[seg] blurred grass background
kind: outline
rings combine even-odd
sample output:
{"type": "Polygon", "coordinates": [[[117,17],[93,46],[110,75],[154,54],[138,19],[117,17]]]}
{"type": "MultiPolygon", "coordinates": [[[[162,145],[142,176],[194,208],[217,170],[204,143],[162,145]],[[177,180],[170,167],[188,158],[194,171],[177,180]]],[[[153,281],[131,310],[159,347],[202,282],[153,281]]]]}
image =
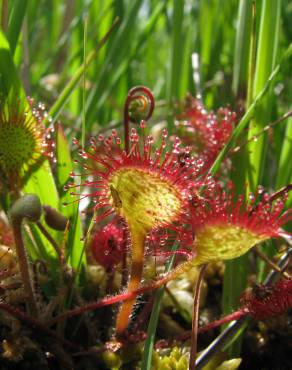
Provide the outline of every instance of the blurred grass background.
{"type": "MultiPolygon", "coordinates": [[[[174,112],[178,103],[182,102],[187,92],[202,94],[202,99],[207,109],[215,109],[228,104],[235,110],[248,108],[263,87],[292,40],[292,2],[288,0],[164,0],[16,0],[12,1],[2,0],[0,4],[1,28],[9,43],[10,52],[26,93],[38,101],[44,101],[53,119],[59,118],[65,130],[58,130],[58,144],[57,159],[64,162],[65,170],[58,170],[56,182],[62,202],[66,196],[61,191],[71,169],[69,144],[74,136],[82,137],[82,123],[85,124],[85,136],[95,135],[108,127],[118,126],[121,122],[124,101],[129,89],[136,85],[146,85],[153,91],[157,105],[152,121],[157,122],[165,118],[172,125],[174,112]],[[199,67],[200,83],[194,83],[191,57],[194,52],[199,56],[199,67]],[[99,43],[118,16],[120,20],[102,48],[99,43]],[[84,37],[85,19],[86,25],[86,43],[84,37]],[[88,56],[85,68],[81,67],[88,56]]],[[[248,181],[250,190],[254,191],[259,182],[269,189],[276,189],[292,181],[292,120],[280,124],[256,142],[252,142],[234,157],[232,178],[239,192],[243,192],[248,181]]],[[[241,139],[252,135],[291,109],[292,83],[292,65],[290,59],[283,64],[268,93],[261,102],[253,118],[249,132],[245,131],[241,139]]],[[[247,262],[245,258],[227,263],[223,300],[224,311],[228,312],[236,307],[239,295],[246,283],[247,262]]],[[[10,74],[7,63],[2,61],[0,80],[3,86],[4,75],[10,74]]],[[[80,251],[72,262],[73,266],[79,266],[80,256],[80,251]]],[[[78,243],[81,230],[70,236],[78,243]]],[[[72,256],[77,251],[72,247],[72,256]]],[[[75,214],[76,208],[70,210],[75,214]]]]}
{"type": "MultiPolygon", "coordinates": [[[[177,99],[183,99],[187,91],[197,93],[192,78],[191,53],[198,53],[200,60],[200,70],[203,99],[207,108],[214,109],[228,103],[235,108],[240,99],[245,100],[246,96],[252,1],[192,0],[161,1],[157,0],[94,0],[10,1],[2,0],[2,27],[6,33],[14,53],[14,60],[19,70],[27,93],[32,95],[37,100],[45,101],[49,108],[57,99],[61,90],[83,62],[83,37],[85,16],[88,23],[87,52],[94,50],[100,40],[111,25],[116,17],[120,17],[120,23],[104,47],[98,54],[86,70],[86,130],[93,131],[111,122],[120,120],[123,103],[128,90],[134,85],[143,84],[149,86],[153,91],[157,100],[172,102],[177,99]]],[[[262,82],[257,82],[256,92],[265,81],[271,69],[268,65],[276,64],[292,37],[291,32],[292,5],[289,0],[269,1],[256,1],[256,14],[257,41],[264,47],[257,50],[258,56],[257,76],[261,70],[262,82]],[[268,18],[269,11],[278,23],[278,33],[268,18]],[[266,28],[261,31],[261,13],[265,10],[266,28]],[[276,40],[272,40],[269,32],[275,35],[276,40]],[[274,8],[269,9],[266,4],[271,4],[274,8]],[[263,49],[267,55],[260,55],[263,49]]],[[[286,69],[279,75],[273,96],[271,110],[272,117],[276,117],[288,109],[291,93],[291,75],[287,64],[286,69]]],[[[76,130],[80,130],[82,118],[82,84],[79,84],[62,113],[62,122],[76,130]]],[[[156,116],[161,112],[157,109],[156,116]]]]}

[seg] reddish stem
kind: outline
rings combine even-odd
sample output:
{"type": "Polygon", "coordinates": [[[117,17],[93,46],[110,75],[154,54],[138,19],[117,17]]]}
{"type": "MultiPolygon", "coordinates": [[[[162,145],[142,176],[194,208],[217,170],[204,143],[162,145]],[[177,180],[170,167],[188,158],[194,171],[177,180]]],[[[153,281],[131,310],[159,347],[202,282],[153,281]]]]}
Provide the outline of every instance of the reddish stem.
{"type": "MultiPolygon", "coordinates": [[[[144,257],[144,251],[145,235],[138,231],[133,228],[130,228],[130,232],[132,244],[131,257],[131,268],[128,286],[127,287],[128,292],[136,291],[139,287],[141,283],[143,271],[144,257]]],[[[136,300],[136,296],[134,299],[124,301],[117,316],[116,325],[116,333],[117,337],[122,337],[127,329],[130,321],[130,317],[136,300]]]]}
{"type": "MultiPolygon", "coordinates": [[[[239,319],[243,316],[245,316],[249,314],[249,309],[245,307],[241,309],[212,322],[209,324],[202,326],[198,328],[198,334],[200,334],[216,328],[220,326],[239,319]]],[[[191,338],[192,332],[193,331],[187,331],[178,337],[178,338],[167,341],[163,340],[159,342],[157,342],[155,347],[160,349],[165,348],[171,347],[173,344],[173,342],[184,342],[190,338],[191,338]]]]}
{"type": "MultiPolygon", "coordinates": [[[[220,319],[214,321],[207,325],[198,328],[198,333],[203,333],[235,320],[237,320],[243,316],[245,316],[249,314],[249,310],[245,308],[243,308],[239,310],[231,313],[230,314],[225,316],[220,319]]],[[[189,339],[187,338],[191,336],[191,333],[189,333],[184,336],[184,340],[189,339]]]]}
{"type": "Polygon", "coordinates": [[[157,280],[146,286],[137,289],[133,291],[129,291],[113,296],[107,297],[96,302],[90,303],[81,307],[77,308],[64,312],[58,316],[51,320],[51,324],[55,323],[61,320],[80,315],[86,312],[95,310],[96,309],[114,304],[127,300],[131,300],[135,299],[138,295],[143,294],[147,292],[155,290],[164,285],[178,276],[182,273],[188,271],[193,265],[191,259],[181,264],[175,269],[162,277],[161,279],[157,280]]]}
{"type": "Polygon", "coordinates": [[[19,270],[21,275],[23,286],[25,293],[26,297],[26,301],[28,308],[30,314],[36,317],[38,316],[38,307],[37,307],[35,295],[31,279],[26,251],[24,246],[21,229],[21,220],[13,218],[12,223],[12,228],[14,236],[16,254],[17,254],[19,270]]]}
{"type": "Polygon", "coordinates": [[[290,191],[292,190],[292,184],[289,184],[285,186],[280,189],[270,196],[268,201],[271,202],[275,201],[274,200],[279,198],[285,195],[290,191]]]}

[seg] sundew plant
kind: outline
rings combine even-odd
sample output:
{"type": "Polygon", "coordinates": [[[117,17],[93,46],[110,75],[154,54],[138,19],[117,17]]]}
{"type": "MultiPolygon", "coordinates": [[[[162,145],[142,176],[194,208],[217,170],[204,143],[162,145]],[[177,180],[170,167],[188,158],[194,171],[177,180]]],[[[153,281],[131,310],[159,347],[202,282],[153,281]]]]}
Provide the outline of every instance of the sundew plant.
{"type": "Polygon", "coordinates": [[[291,70],[292,50],[292,7],[288,0],[168,0],[92,0],[48,1],[0,0],[0,367],[4,369],[99,369],[103,370],[290,369],[292,286],[291,274],[292,168],[291,70]]]}

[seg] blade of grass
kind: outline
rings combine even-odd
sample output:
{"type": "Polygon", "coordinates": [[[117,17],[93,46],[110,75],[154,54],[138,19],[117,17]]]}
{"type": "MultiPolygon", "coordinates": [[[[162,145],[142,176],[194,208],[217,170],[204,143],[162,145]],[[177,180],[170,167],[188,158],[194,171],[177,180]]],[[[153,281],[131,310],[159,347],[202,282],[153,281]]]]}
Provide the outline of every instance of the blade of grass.
{"type": "Polygon", "coordinates": [[[85,107],[86,101],[86,73],[87,65],[86,61],[87,49],[87,35],[88,21],[88,17],[86,14],[84,17],[84,29],[83,42],[84,46],[83,57],[83,64],[84,66],[83,75],[82,103],[82,113],[83,117],[82,122],[82,133],[81,137],[82,147],[84,150],[85,143],[86,123],[86,105],[85,107]]]}
{"type": "Polygon", "coordinates": [[[73,200],[67,191],[64,191],[64,185],[67,184],[70,178],[70,174],[73,170],[72,161],[70,153],[70,147],[61,125],[58,125],[57,130],[57,146],[56,150],[57,164],[57,168],[56,172],[59,191],[61,195],[61,203],[60,208],[63,214],[67,216],[70,220],[70,227],[68,232],[68,236],[66,254],[66,258],[77,273],[80,271],[80,263],[84,268],[86,261],[82,255],[83,253],[83,244],[81,241],[82,235],[81,222],[78,209],[78,203],[69,203],[73,200]],[[65,207],[61,205],[65,202],[69,204],[65,207]]]}
{"type": "MultiPolygon", "coordinates": [[[[287,123],[285,134],[283,142],[282,147],[279,163],[278,173],[277,176],[276,189],[280,188],[288,183],[292,183],[292,160],[291,162],[292,154],[292,119],[290,118],[287,123]]],[[[290,191],[286,204],[287,208],[291,207],[292,203],[292,195],[290,191]]]]}
{"type": "MultiPolygon", "coordinates": [[[[128,52],[128,58],[123,60],[111,75],[111,78],[105,90],[101,92],[101,95],[96,103],[96,110],[99,111],[101,110],[116,86],[122,75],[126,73],[126,72],[129,67],[129,63],[134,57],[138,55],[141,49],[149,42],[149,38],[154,30],[157,23],[160,19],[161,12],[165,9],[166,2],[162,2],[157,4],[152,13],[150,17],[141,31],[138,35],[136,39],[128,52]]],[[[82,115],[80,115],[77,122],[82,122],[82,115]]]]}
{"type": "Polygon", "coordinates": [[[236,141],[253,116],[259,104],[267,93],[271,85],[275,79],[279,72],[282,65],[291,57],[292,53],[292,44],[290,44],[286,50],[280,62],[272,72],[270,75],[261,91],[258,94],[234,130],[229,140],[219,154],[216,159],[211,169],[210,170],[210,174],[214,175],[218,171],[223,160],[229,151],[236,143],[236,141]]]}
{"type": "Polygon", "coordinates": [[[246,77],[248,72],[249,50],[251,30],[252,12],[252,2],[249,0],[240,0],[238,11],[237,24],[236,40],[233,67],[233,81],[232,86],[233,92],[235,96],[245,96],[241,91],[246,89],[246,77]]]}
{"type": "MultiPolygon", "coordinates": [[[[270,1],[264,0],[262,5],[260,21],[259,38],[257,47],[256,64],[253,96],[256,96],[265,84],[271,72],[275,66],[276,58],[278,47],[279,27],[281,16],[281,0],[270,1]]],[[[256,141],[252,141],[246,146],[249,153],[249,169],[247,174],[248,184],[248,191],[255,192],[258,185],[263,184],[266,186],[273,186],[270,175],[268,172],[264,178],[265,163],[267,151],[267,134],[262,134],[256,141]]],[[[248,134],[248,138],[252,138],[258,131],[262,130],[267,123],[271,121],[271,113],[274,102],[274,97],[270,88],[268,92],[259,105],[253,120],[250,123],[250,128],[248,134]]],[[[258,258],[258,278],[260,282],[264,278],[265,262],[258,258]]],[[[274,252],[272,245],[265,248],[266,253],[271,256],[274,252]]]]}
{"type": "MultiPolygon", "coordinates": [[[[151,314],[149,322],[147,331],[147,335],[145,343],[142,357],[141,370],[151,370],[152,366],[152,360],[153,348],[155,339],[156,329],[158,321],[161,304],[165,289],[166,288],[162,287],[155,292],[154,303],[151,314]]],[[[169,258],[166,264],[165,273],[169,272],[173,265],[175,257],[175,254],[169,258]]],[[[179,243],[175,243],[170,251],[175,251],[179,248],[179,243]]]]}
{"type": "MultiPolygon", "coordinates": [[[[39,70],[37,71],[36,78],[40,79],[43,76],[47,75],[51,70],[57,56],[62,48],[68,43],[71,38],[72,40],[72,35],[77,28],[82,24],[83,16],[88,10],[90,6],[95,0],[86,0],[81,10],[77,14],[72,21],[67,30],[59,39],[56,45],[49,55],[45,62],[41,65],[39,70]]],[[[82,53],[81,47],[78,47],[78,52],[74,55],[69,58],[66,62],[69,66],[72,62],[72,58],[74,60],[77,56],[76,54],[82,53]]],[[[90,34],[94,36],[93,29],[91,29],[90,34]]],[[[93,25],[96,26],[96,24],[93,25]]]]}
{"type": "Polygon", "coordinates": [[[217,104],[222,104],[222,100],[225,105],[230,93],[230,88],[226,91],[221,91],[224,87],[223,80],[225,73],[227,75],[232,63],[233,55],[228,50],[233,50],[234,46],[234,28],[230,27],[231,23],[225,21],[228,19],[235,19],[234,13],[237,9],[236,2],[219,0],[200,1],[199,14],[199,52],[201,64],[201,77],[205,106],[212,108],[217,104]]]}
{"type": "MultiPolygon", "coordinates": [[[[62,91],[59,96],[59,97],[50,110],[47,118],[44,123],[47,123],[50,117],[52,120],[52,122],[55,122],[64,106],[73,92],[81,78],[82,78],[85,67],[84,63],[77,70],[72,78],[62,91]]],[[[111,34],[116,27],[120,19],[116,19],[111,27],[104,37],[101,40],[98,44],[95,50],[91,51],[87,57],[86,62],[86,67],[93,61],[97,54],[99,49],[104,46],[108,39],[111,34]]]]}
{"type": "Polygon", "coordinates": [[[276,189],[278,189],[284,186],[291,181],[292,167],[292,160],[291,162],[292,154],[292,119],[290,118],[287,123],[286,126],[285,134],[284,139],[282,144],[282,148],[280,158],[276,185],[276,189]]]}
{"type": "Polygon", "coordinates": [[[201,62],[203,69],[207,69],[210,63],[211,55],[213,33],[214,19],[216,6],[219,1],[213,0],[209,1],[204,1],[200,2],[199,21],[200,48],[200,56],[201,62]]]}
{"type": "Polygon", "coordinates": [[[0,29],[0,96],[6,97],[10,97],[12,98],[16,96],[19,97],[19,100],[22,100],[25,96],[24,92],[22,88],[21,83],[17,75],[16,69],[12,60],[9,44],[6,38],[0,29]]]}
{"type": "Polygon", "coordinates": [[[86,114],[86,120],[89,130],[91,127],[95,118],[96,108],[96,104],[103,92],[106,90],[112,75],[123,59],[128,59],[128,52],[131,47],[132,38],[134,35],[137,16],[143,0],[135,0],[131,2],[126,15],[119,29],[108,48],[106,57],[100,69],[98,76],[98,80],[95,88],[93,88],[87,99],[86,114]]]}
{"type": "MultiPolygon", "coordinates": [[[[238,25],[235,49],[233,76],[233,90],[236,96],[250,95],[249,92],[252,91],[252,84],[254,73],[254,58],[253,58],[255,46],[255,13],[252,17],[252,2],[249,0],[241,0],[239,7],[238,20],[238,25]]],[[[231,313],[238,306],[241,292],[246,288],[248,269],[248,256],[245,255],[239,258],[225,262],[225,269],[223,285],[222,307],[224,315],[231,313]]],[[[231,179],[234,185],[234,191],[236,196],[240,195],[245,188],[246,174],[248,159],[245,145],[239,153],[235,154],[232,159],[231,179]]],[[[239,336],[236,341],[232,342],[228,350],[230,358],[234,358],[239,356],[241,348],[241,336],[239,336]]],[[[247,132],[242,132],[241,136],[241,140],[246,140],[247,136],[247,132]]],[[[248,97],[246,107],[250,106],[248,97]]]]}
{"type": "Polygon", "coordinates": [[[13,6],[9,19],[8,31],[7,36],[10,46],[10,51],[13,56],[14,53],[16,48],[20,33],[24,17],[26,13],[27,5],[27,0],[14,0],[13,2],[13,6]]]}
{"type": "Polygon", "coordinates": [[[183,63],[181,56],[183,55],[184,45],[183,18],[184,20],[184,0],[173,0],[173,8],[172,19],[173,23],[172,36],[171,63],[170,67],[169,84],[167,93],[167,97],[169,104],[170,110],[172,110],[173,104],[173,99],[177,100],[179,97],[179,92],[181,71],[183,63]]]}
{"type": "MultiPolygon", "coordinates": [[[[178,101],[179,96],[180,84],[180,78],[183,64],[181,56],[183,55],[185,41],[184,36],[183,25],[184,15],[184,0],[173,0],[172,23],[172,37],[170,62],[169,71],[169,75],[166,89],[167,89],[166,95],[168,103],[168,126],[171,130],[174,124],[174,120],[173,119],[175,102],[178,101]]],[[[190,58],[191,54],[187,57],[190,58]]]]}
{"type": "MultiPolygon", "coordinates": [[[[257,49],[256,66],[254,82],[254,92],[253,96],[256,97],[265,85],[271,73],[275,67],[276,56],[277,52],[280,17],[281,17],[280,10],[281,0],[270,1],[264,0],[262,6],[259,35],[259,39],[257,49]]],[[[251,141],[248,145],[249,157],[249,161],[251,170],[248,175],[249,187],[249,191],[255,191],[258,184],[262,181],[265,158],[266,146],[266,135],[262,135],[256,142],[251,141]]],[[[271,121],[271,110],[274,100],[270,88],[266,95],[259,104],[253,120],[250,124],[249,134],[248,137],[251,138],[269,122],[271,121]]]]}

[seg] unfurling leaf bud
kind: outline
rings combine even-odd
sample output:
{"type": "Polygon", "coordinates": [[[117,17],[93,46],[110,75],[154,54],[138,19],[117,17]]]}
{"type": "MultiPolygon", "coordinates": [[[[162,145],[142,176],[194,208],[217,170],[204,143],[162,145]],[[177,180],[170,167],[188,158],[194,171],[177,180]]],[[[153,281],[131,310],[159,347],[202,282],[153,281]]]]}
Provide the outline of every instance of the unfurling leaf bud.
{"type": "Polygon", "coordinates": [[[44,212],[44,216],[46,224],[51,228],[55,230],[61,231],[65,231],[66,227],[68,220],[66,217],[53,207],[44,204],[43,208],[44,212]]]}

